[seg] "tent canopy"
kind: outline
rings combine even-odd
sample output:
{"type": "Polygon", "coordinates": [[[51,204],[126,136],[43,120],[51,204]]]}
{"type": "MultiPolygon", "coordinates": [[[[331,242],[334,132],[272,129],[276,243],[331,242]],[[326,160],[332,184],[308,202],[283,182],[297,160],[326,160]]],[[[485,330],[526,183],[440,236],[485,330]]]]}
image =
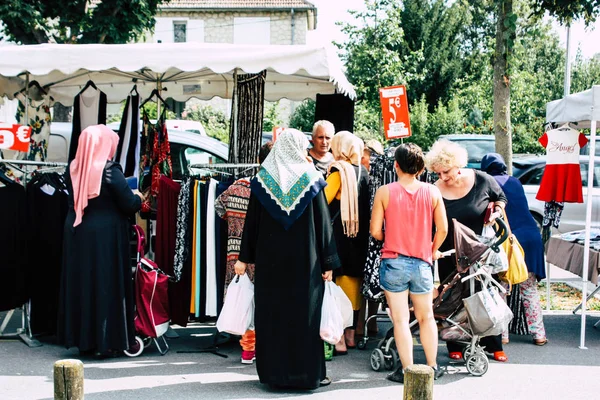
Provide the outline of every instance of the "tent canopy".
{"type": "Polygon", "coordinates": [[[266,69],[265,100],[274,101],[284,98],[295,100],[313,99],[319,94],[342,93],[352,98],[356,96],[355,91],[344,75],[341,62],[332,49],[323,47],[288,45],[267,45],[263,46],[220,44],[186,43],[158,44],[132,44],[114,45],[92,44],[85,45],[51,44],[12,46],[1,47],[0,68],[0,95],[13,98],[14,94],[25,87],[27,72],[30,81],[37,80],[59,102],[65,105],[72,105],[73,99],[89,79],[108,95],[108,103],[117,103],[125,99],[135,83],[142,98],[147,97],[160,81],[163,97],[183,101],[193,97],[208,100],[214,97],[232,98],[234,73],[257,73],[266,69]]]}
{"type": "Polygon", "coordinates": [[[569,95],[561,99],[547,103],[546,114],[546,121],[558,123],[577,122],[577,128],[589,128],[592,121],[600,121],[600,85],[596,85],[590,89],[585,91],[569,95]]]}

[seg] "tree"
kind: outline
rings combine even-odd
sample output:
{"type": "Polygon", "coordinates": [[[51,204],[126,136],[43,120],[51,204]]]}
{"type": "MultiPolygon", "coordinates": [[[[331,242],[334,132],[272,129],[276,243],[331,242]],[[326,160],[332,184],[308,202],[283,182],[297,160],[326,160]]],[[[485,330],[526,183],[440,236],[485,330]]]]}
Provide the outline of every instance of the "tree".
{"type": "Polygon", "coordinates": [[[297,129],[303,132],[312,132],[312,128],[315,121],[315,112],[316,104],[314,100],[310,99],[303,101],[300,105],[296,107],[293,113],[290,118],[290,127],[297,129]]]}
{"type": "Polygon", "coordinates": [[[279,101],[269,104],[265,103],[265,107],[263,119],[263,131],[268,132],[272,132],[275,126],[281,126],[283,122],[279,116],[278,108],[279,104],[279,101]]]}
{"type": "Polygon", "coordinates": [[[109,44],[124,43],[134,40],[147,31],[153,29],[155,22],[154,17],[160,4],[170,2],[161,0],[104,0],[97,2],[85,0],[5,0],[0,3],[0,19],[4,25],[1,33],[10,40],[20,44],[57,43],[105,43],[109,44]]]}
{"type": "Polygon", "coordinates": [[[516,29],[517,15],[513,13],[513,0],[499,0],[497,4],[497,15],[495,49],[493,85],[494,89],[494,128],[496,151],[502,155],[508,168],[508,173],[512,174],[512,129],[510,115],[510,87],[509,60],[509,53],[514,46],[514,42],[516,37],[516,29]]]}
{"type": "MultiPolygon", "coordinates": [[[[182,118],[189,120],[197,121],[201,122],[205,129],[208,136],[212,137],[226,143],[229,143],[229,125],[230,121],[226,114],[220,110],[216,110],[209,105],[201,105],[195,104],[187,107],[182,114],[182,118]]],[[[156,104],[154,103],[146,103],[149,104],[156,104]]]]}
{"type": "Polygon", "coordinates": [[[572,21],[580,18],[584,19],[586,26],[594,22],[600,11],[600,0],[533,0],[532,3],[534,14],[540,17],[544,15],[547,10],[551,16],[556,18],[562,25],[570,25],[572,21]]]}

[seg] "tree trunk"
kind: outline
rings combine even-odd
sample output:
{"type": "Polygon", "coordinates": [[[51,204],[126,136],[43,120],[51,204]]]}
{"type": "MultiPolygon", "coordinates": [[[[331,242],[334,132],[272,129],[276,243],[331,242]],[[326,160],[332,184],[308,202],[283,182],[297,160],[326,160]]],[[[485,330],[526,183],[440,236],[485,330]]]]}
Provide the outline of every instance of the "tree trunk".
{"type": "Polygon", "coordinates": [[[64,106],[60,103],[54,103],[54,108],[53,121],[58,122],[69,122],[71,121],[70,116],[71,107],[64,106]]]}
{"type": "Polygon", "coordinates": [[[509,43],[513,43],[515,33],[513,29],[507,28],[507,17],[512,16],[513,4],[513,0],[498,0],[497,26],[496,35],[494,66],[494,101],[493,110],[495,141],[495,149],[504,159],[508,169],[508,173],[512,175],[512,128],[510,118],[510,77],[508,72],[509,50],[510,52],[509,43]]]}

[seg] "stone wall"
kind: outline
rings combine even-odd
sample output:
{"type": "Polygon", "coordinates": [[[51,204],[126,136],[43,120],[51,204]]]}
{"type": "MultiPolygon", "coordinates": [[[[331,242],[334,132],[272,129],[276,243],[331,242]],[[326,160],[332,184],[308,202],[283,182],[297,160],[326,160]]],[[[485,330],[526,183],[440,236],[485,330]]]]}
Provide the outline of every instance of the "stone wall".
{"type": "Polygon", "coordinates": [[[204,41],[207,43],[234,43],[234,18],[255,17],[270,18],[270,44],[296,44],[301,45],[306,44],[307,24],[307,11],[294,11],[294,37],[292,43],[292,17],[290,11],[282,12],[276,11],[272,12],[264,11],[242,12],[203,12],[162,11],[156,16],[159,18],[167,18],[185,21],[200,20],[204,21],[204,41]]]}

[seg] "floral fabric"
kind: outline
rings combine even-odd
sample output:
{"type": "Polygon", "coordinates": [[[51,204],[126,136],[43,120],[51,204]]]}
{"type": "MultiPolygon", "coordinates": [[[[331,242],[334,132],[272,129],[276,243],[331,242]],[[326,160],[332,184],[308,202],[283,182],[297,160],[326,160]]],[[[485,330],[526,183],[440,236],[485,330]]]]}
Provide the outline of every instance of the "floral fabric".
{"type": "Polygon", "coordinates": [[[46,161],[47,157],[47,151],[50,134],[51,116],[50,112],[51,100],[47,98],[40,101],[30,100],[27,115],[28,121],[25,121],[25,100],[24,96],[18,96],[19,102],[16,117],[17,121],[21,124],[31,126],[31,135],[28,155],[23,154],[18,157],[33,161],[46,161]]]}

